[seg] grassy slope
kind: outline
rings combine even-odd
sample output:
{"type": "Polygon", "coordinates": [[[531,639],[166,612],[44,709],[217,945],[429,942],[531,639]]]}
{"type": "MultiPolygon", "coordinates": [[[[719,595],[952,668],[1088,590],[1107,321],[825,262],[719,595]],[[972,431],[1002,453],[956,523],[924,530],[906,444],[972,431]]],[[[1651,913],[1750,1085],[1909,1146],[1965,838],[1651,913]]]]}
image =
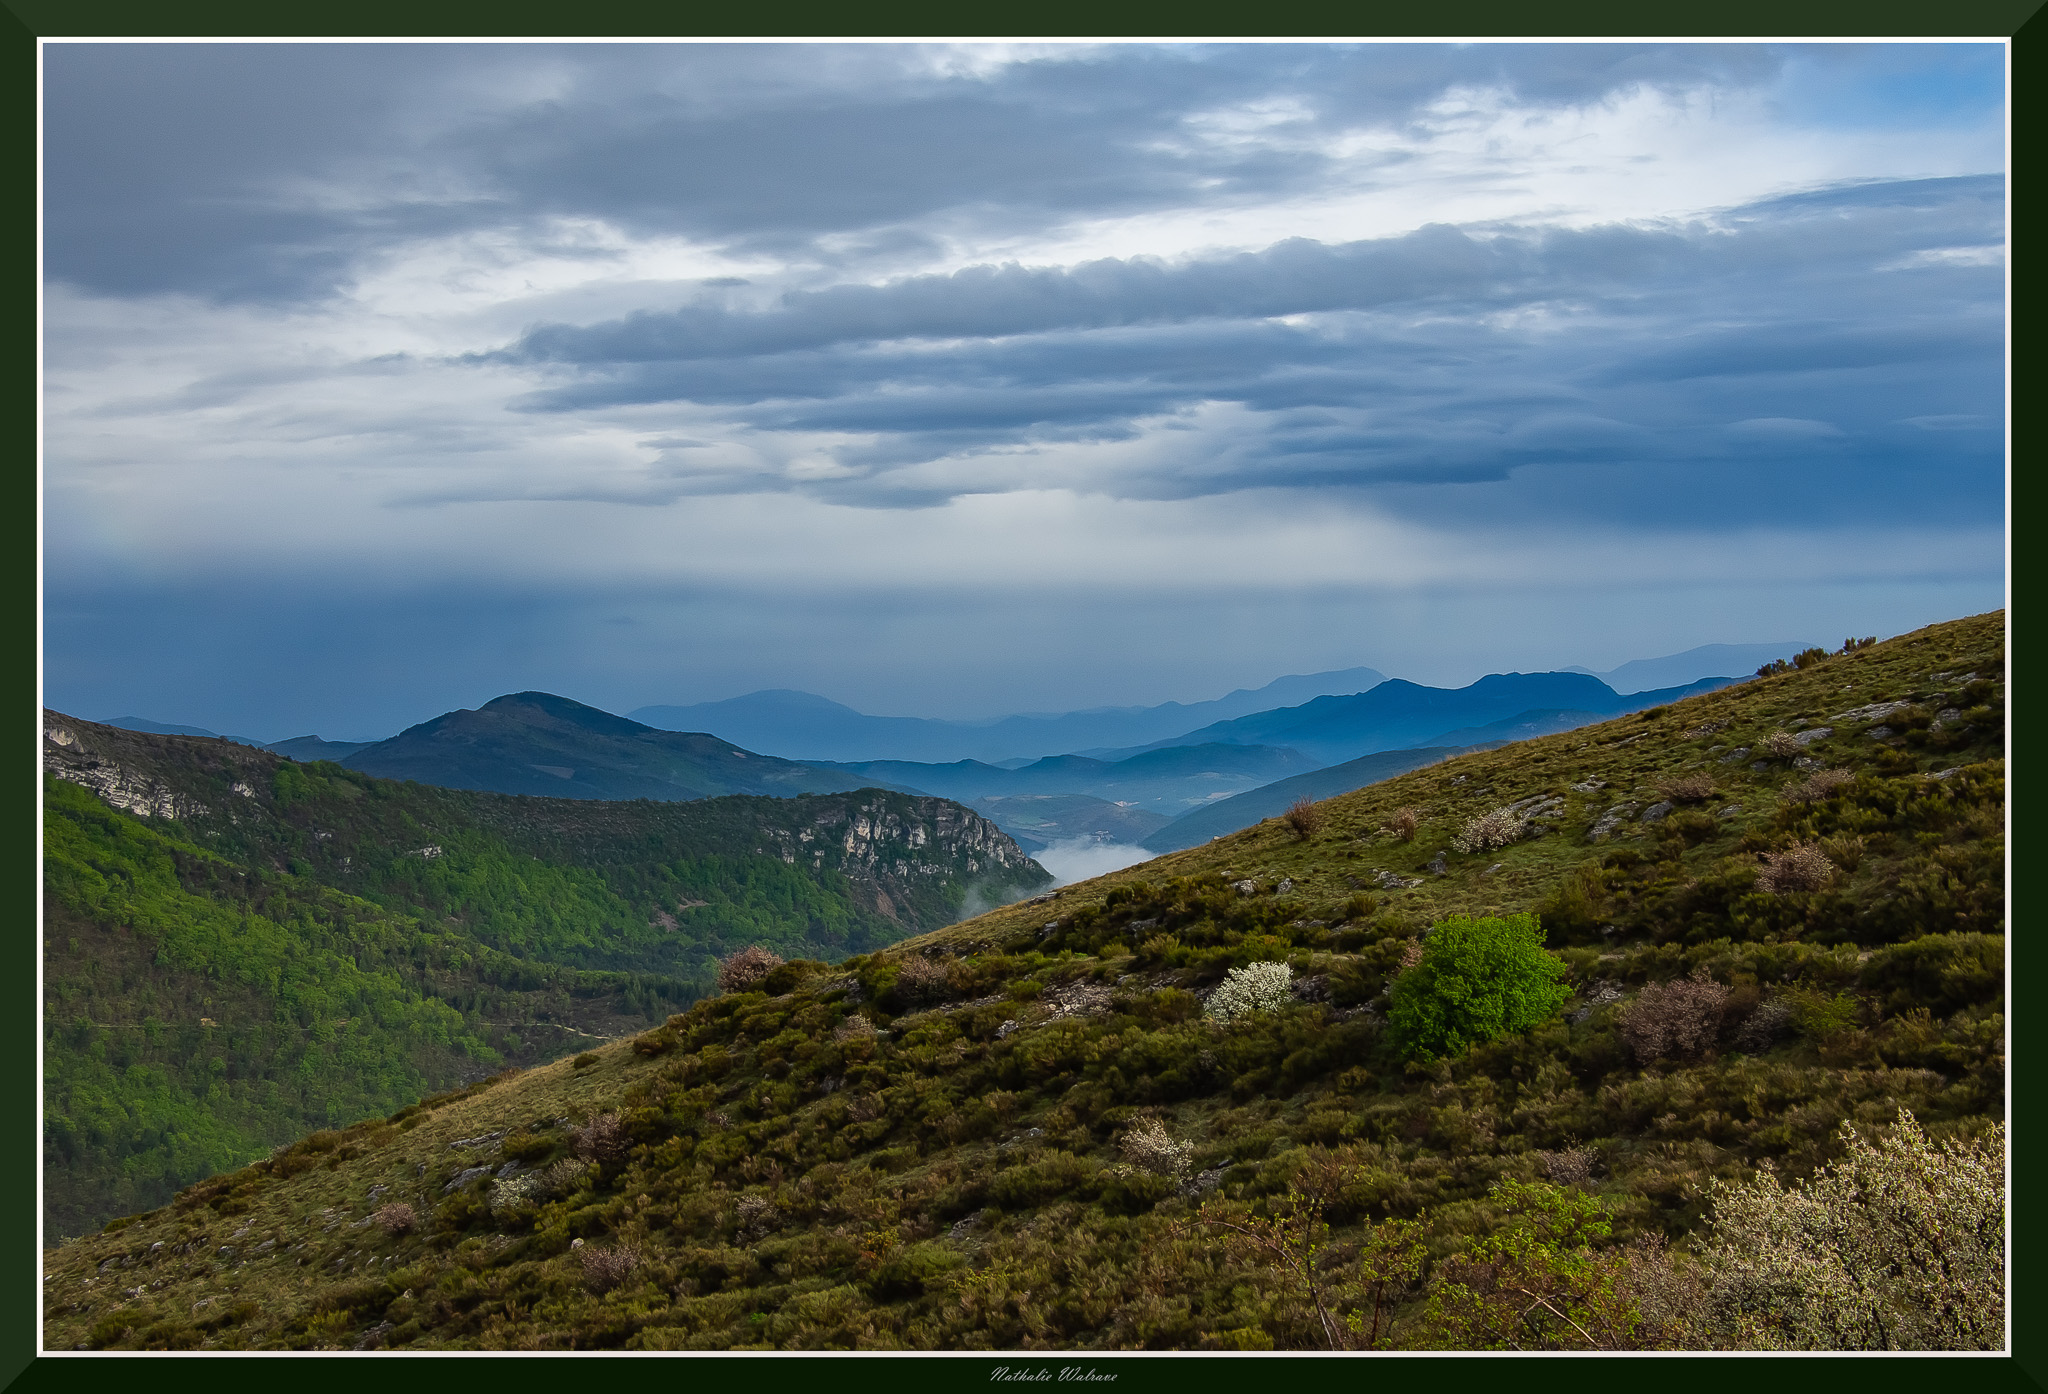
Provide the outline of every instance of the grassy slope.
{"type": "MultiPolygon", "coordinates": [[[[206,1183],[167,1208],[49,1256],[45,1336],[51,1345],[796,1346],[973,1348],[1315,1344],[1305,1311],[1189,1222],[1196,1201],[1159,1177],[1118,1171],[1115,1140],[1141,1115],[1162,1118],[1219,1196],[1250,1203],[1281,1188],[1308,1155],[1339,1148],[1354,1168],[1333,1220],[1427,1215],[1434,1254],[1499,1223],[1485,1196],[1494,1178],[1540,1176],[1546,1151],[1584,1145],[1596,1155],[1591,1187],[1618,1215],[1617,1238],[1657,1230],[1682,1243],[1701,1215],[1704,1182],[1747,1174],[1766,1158],[1797,1174],[1828,1157],[1839,1122],[1881,1123],[1907,1105],[1938,1134],[1975,1134],[2001,1115],[2003,1092],[2003,615],[1936,627],[1796,673],[1424,770],[1332,800],[1312,842],[1271,823],[867,956],[701,1004],[640,1041],[601,1048],[586,1071],[552,1064],[390,1125],[304,1143],[296,1156],[206,1183]],[[1413,935],[1445,914],[1539,910],[1577,994],[1564,1013],[1531,1031],[1434,1064],[1404,1063],[1379,1026],[1382,995],[1413,935]],[[563,1121],[617,1109],[637,1146],[542,1205],[491,1214],[479,1180],[443,1193],[471,1153],[446,1144],[507,1128],[477,1153],[543,1164],[568,1150],[563,1121]],[[1727,1032],[1705,1059],[1636,1061],[1619,1036],[1617,1011],[1638,988],[1703,967],[1734,990],[1727,1032]],[[1322,998],[1221,1028],[1200,1019],[1197,993],[1234,964],[1279,956],[1319,983],[1322,998]],[[1798,722],[1834,727],[1806,756],[1859,777],[1817,804],[1781,800],[1807,771],[1722,757],[1798,722]],[[1486,809],[1544,793],[1566,799],[1556,831],[1482,856],[1449,850],[1451,833],[1486,809]],[[1816,840],[1847,872],[1826,891],[1770,895],[1754,886],[1759,853],[1816,840]],[[1660,781],[1707,773],[1716,797],[1594,843],[1585,834],[1616,803],[1650,804],[1660,781]],[[592,1292],[571,1244],[636,1247],[640,1264],[616,1290],[592,1292]],[[420,1233],[394,1236],[362,1223],[375,1203],[403,1192],[426,1216],[420,1233]],[[948,969],[942,1000],[912,1001],[902,976],[914,950],[948,969]],[[1882,740],[1835,714],[1879,700],[1911,699],[1882,740]],[[1377,831],[1403,805],[1422,811],[1412,843],[1377,831]],[[856,1013],[887,1029],[876,1039],[835,1029],[856,1013]],[[1381,870],[1422,881],[1398,892],[1373,889],[1381,870]]],[[[1330,1271],[1340,1296],[1355,1276],[1338,1250],[1330,1271]]]]}
{"type": "Polygon", "coordinates": [[[1285,779],[1219,801],[1188,814],[1142,838],[1141,845],[1160,851],[1181,850],[1236,831],[1265,818],[1279,815],[1301,797],[1321,801],[1459,754],[1461,747],[1439,746],[1372,754],[1334,766],[1285,779]]]}
{"type": "MultiPolygon", "coordinates": [[[[1835,734],[1805,752],[1828,765],[1868,771],[1893,763],[1905,770],[1940,769],[1974,758],[2002,757],[2003,612],[1926,629],[1805,671],[1754,681],[1674,703],[1663,717],[1632,716],[1457,759],[1328,801],[1328,823],[1313,843],[1301,843],[1274,821],[1093,880],[1062,893],[1059,907],[1096,903],[1118,886],[1210,871],[1272,883],[1291,877],[1304,904],[1330,905],[1387,869],[1425,882],[1391,897],[1386,908],[1418,926],[1450,914],[1508,913],[1533,907],[1566,872],[1601,859],[1611,849],[1582,839],[1590,824],[1615,803],[1654,804],[1658,780],[1708,772],[1741,812],[1723,821],[1718,837],[1686,851],[1685,865],[1707,865],[1740,843],[1745,834],[1774,829],[1778,788],[1803,776],[1788,760],[1768,761],[1763,771],[1721,763],[1728,749],[1754,747],[1767,732],[1799,722],[1832,726],[1835,734]],[[1830,721],[1835,714],[1871,703],[1957,689],[1931,677],[1941,671],[1974,672],[1996,683],[2001,704],[1963,741],[1940,739],[1894,749],[1864,737],[1869,725],[1830,721]],[[1463,856],[1450,849],[1451,838],[1467,820],[1499,805],[1540,794],[1565,797],[1564,835],[1542,838],[1493,855],[1463,856]],[[1395,809],[1416,806],[1424,822],[1413,843],[1397,843],[1379,831],[1395,809]],[[1447,854],[1447,874],[1437,878],[1424,870],[1439,852],[1447,854]],[[1592,779],[1606,786],[1586,794],[1569,787],[1592,779]]],[[[1041,907],[1017,904],[909,943],[959,942],[1017,943],[1046,921],[1041,907]]],[[[1882,859],[1858,874],[1866,885],[1882,876],[1882,859]]],[[[1921,733],[1938,707],[1922,704],[1921,733]]]]}
{"type": "Polygon", "coordinates": [[[398,785],[328,764],[304,766],[223,742],[127,733],[61,718],[97,757],[142,774],[186,811],[182,824],[115,811],[82,786],[50,776],[45,797],[45,1220],[52,1239],[167,1200],[179,1187],[247,1162],[311,1128],[349,1123],[510,1064],[530,1064],[647,1027],[707,991],[713,957],[756,941],[796,954],[876,948],[912,928],[946,923],[981,881],[986,856],[941,843],[996,834],[964,811],[903,795],[736,798],[691,805],[544,801],[398,785]],[[826,856],[784,859],[810,833],[860,817],[886,825],[858,856],[834,833],[826,856]],[[903,837],[909,823],[950,819],[921,850],[903,837]],[[907,855],[926,859],[920,872],[898,866],[907,855]]]}

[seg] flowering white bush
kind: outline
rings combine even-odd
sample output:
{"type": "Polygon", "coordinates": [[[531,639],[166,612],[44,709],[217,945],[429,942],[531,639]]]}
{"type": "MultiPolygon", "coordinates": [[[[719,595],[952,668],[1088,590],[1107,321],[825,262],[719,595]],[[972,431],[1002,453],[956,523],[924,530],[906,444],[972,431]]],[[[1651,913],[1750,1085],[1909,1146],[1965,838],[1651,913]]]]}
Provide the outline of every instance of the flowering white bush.
{"type": "Polygon", "coordinates": [[[1174,1141],[1160,1120],[1147,1118],[1138,1122],[1120,1140],[1120,1151],[1130,1164],[1161,1175],[1179,1176],[1187,1170],[1193,1154],[1192,1144],[1174,1141]]]}
{"type": "Polygon", "coordinates": [[[569,1191],[590,1167],[591,1163],[579,1159],[565,1158],[542,1170],[495,1181],[489,1195],[489,1208],[495,1214],[530,1204],[538,1204],[552,1197],[569,1191]]]}
{"type": "Polygon", "coordinates": [[[1469,820],[1452,840],[1454,849],[1467,854],[1499,848],[1519,840],[1525,833],[1527,825],[1520,812],[1502,806],[1469,820]]]}
{"type": "Polygon", "coordinates": [[[1706,1305],[1708,1321],[1733,1330],[1740,1346],[1765,1349],[2002,1349],[2005,1318],[2005,1127],[1996,1124],[1977,1140],[1933,1143],[1903,1109],[1889,1136],[1876,1146],[1845,1125],[1846,1155],[1808,1180],[1785,1187],[1768,1169],[1745,1187],[1716,1182],[1703,1257],[1713,1280],[1706,1305]]]}
{"type": "Polygon", "coordinates": [[[1211,995],[1206,1006],[1206,1015],[1224,1022],[1246,1015],[1276,1010],[1290,1000],[1291,969],[1286,963],[1260,962],[1230,971],[1211,995]]]}

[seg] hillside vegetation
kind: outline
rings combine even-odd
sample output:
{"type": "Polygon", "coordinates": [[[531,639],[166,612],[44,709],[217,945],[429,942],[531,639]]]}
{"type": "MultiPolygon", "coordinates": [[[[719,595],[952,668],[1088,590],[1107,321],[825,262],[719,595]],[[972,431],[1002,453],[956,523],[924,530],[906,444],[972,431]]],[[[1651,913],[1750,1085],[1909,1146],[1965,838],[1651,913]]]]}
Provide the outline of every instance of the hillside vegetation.
{"type": "Polygon", "coordinates": [[[1050,879],[989,823],[955,804],[878,791],[793,799],[734,798],[689,804],[536,800],[398,784],[324,763],[305,766],[232,742],[126,732],[49,713],[45,724],[45,1218],[52,1240],[168,1199],[179,1187],[250,1160],[312,1128],[345,1125],[513,1064],[534,1064],[642,1029],[710,991],[716,958],[751,943],[793,955],[859,952],[955,919],[971,895],[995,901],[1050,879]]]}
{"type": "Polygon", "coordinates": [[[302,1141],[47,1256],[44,1327],[49,1345],[132,1348],[1631,1348],[1727,1345],[1993,1345],[2002,1343],[2004,1016],[2004,615],[1958,621],[1609,722],[1429,766],[1197,847],[844,960],[782,963],[632,1039],[302,1141]],[[1854,1200],[1908,1177],[1936,1204],[1951,1247],[1935,1276],[1901,1221],[1854,1200]],[[1884,1253],[1887,1274],[1843,1266],[1884,1253]]]}

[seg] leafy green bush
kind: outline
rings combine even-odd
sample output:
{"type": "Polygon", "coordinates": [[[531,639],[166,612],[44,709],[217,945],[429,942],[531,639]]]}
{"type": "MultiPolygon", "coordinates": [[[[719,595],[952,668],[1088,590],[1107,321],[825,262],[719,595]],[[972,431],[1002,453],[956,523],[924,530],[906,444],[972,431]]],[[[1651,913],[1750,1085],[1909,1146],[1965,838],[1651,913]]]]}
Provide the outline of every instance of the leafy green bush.
{"type": "Polygon", "coordinates": [[[1969,933],[1931,935],[1875,951],[1861,974],[1862,986],[1887,993],[1887,1007],[1894,1012],[1921,1006],[1946,1013],[1965,1006],[1997,1003],[2004,987],[2004,936],[1969,933]]]}
{"type": "Polygon", "coordinates": [[[1529,1028],[1548,1017],[1570,997],[1569,989],[1558,981],[1564,966],[1543,950],[1543,933],[1533,914],[1504,918],[1452,917],[1433,928],[1425,942],[1420,963],[1397,979],[1392,990],[1389,1021],[1394,1041],[1405,1057],[1425,1059],[1461,1054],[1469,1046],[1529,1028]]]}
{"type": "Polygon", "coordinates": [[[1423,1319],[1425,1346],[1450,1349],[1601,1350],[1631,1349],[1640,1344],[1641,1314],[1626,1288],[1627,1255],[1609,1246],[1613,1215],[1603,1200],[1566,1188],[1501,1178],[1488,1196],[1505,1214],[1505,1225],[1470,1240],[1437,1268],[1423,1319]]]}
{"type": "Polygon", "coordinates": [[[948,1274],[965,1265],[967,1261],[964,1255],[940,1242],[929,1241],[908,1246],[887,1259],[877,1271],[874,1282],[875,1293],[882,1298],[914,1297],[940,1285],[948,1274]]]}

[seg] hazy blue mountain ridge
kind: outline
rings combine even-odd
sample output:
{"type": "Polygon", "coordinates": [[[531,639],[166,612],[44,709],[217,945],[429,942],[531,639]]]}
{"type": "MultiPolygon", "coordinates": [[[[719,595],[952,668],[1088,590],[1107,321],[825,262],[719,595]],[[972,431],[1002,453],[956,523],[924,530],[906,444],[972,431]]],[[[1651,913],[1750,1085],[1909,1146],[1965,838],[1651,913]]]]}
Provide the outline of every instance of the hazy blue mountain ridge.
{"type": "Polygon", "coordinates": [[[1609,717],[1724,686],[1734,679],[1708,678],[1682,687],[1622,695],[1589,674],[1554,672],[1493,674],[1460,689],[1439,689],[1393,679],[1355,696],[1324,696],[1302,705],[1218,723],[1145,749],[1224,743],[1285,747],[1300,751],[1322,764],[1338,764],[1369,753],[1435,744],[1441,732],[1506,720],[1537,710],[1586,711],[1609,717]]]}
{"type": "Polygon", "coordinates": [[[1492,742],[1512,742],[1574,729],[1608,719],[1605,715],[1589,711],[1562,709],[1543,709],[1523,712],[1502,720],[1440,733],[1425,743],[1432,746],[1466,747],[1492,742]]]}
{"type": "Polygon", "coordinates": [[[338,762],[376,742],[328,741],[316,735],[308,735],[266,744],[263,748],[303,763],[309,763],[324,759],[338,762]]]}
{"type": "Polygon", "coordinates": [[[1475,750],[1493,749],[1508,742],[1495,742],[1464,747],[1440,746],[1374,753],[1352,761],[1284,779],[1196,810],[1139,839],[1139,845],[1156,853],[1178,851],[1245,828],[1282,813],[1302,797],[1321,801],[1475,750]]]}
{"type": "MultiPolygon", "coordinates": [[[[1050,756],[1014,770],[974,761],[933,764],[881,761],[826,766],[866,779],[966,802],[1026,795],[1085,794],[1175,817],[1201,804],[1316,768],[1319,763],[1298,751],[1260,746],[1219,744],[1207,746],[1175,746],[1142,752],[1114,762],[1078,755],[1050,756]]],[[[1007,828],[1002,816],[991,814],[992,820],[1007,828]]]]}
{"type": "Polygon", "coordinates": [[[1317,674],[1284,676],[1258,689],[1240,689],[1215,700],[1188,704],[1171,702],[1149,707],[1103,707],[1056,714],[1018,714],[982,721],[870,716],[815,694],[790,690],[765,690],[722,701],[684,706],[647,706],[628,713],[632,719],[667,730],[713,730],[747,747],[807,761],[870,762],[887,759],[941,764],[961,760],[996,761],[1140,745],[1185,732],[1201,725],[1301,702],[1322,694],[1362,692],[1386,680],[1382,673],[1361,667],[1317,674]]]}
{"type": "Polygon", "coordinates": [[[1619,693],[1628,694],[1650,689],[1681,686],[1712,675],[1749,675],[1773,659],[1789,659],[1800,651],[1819,646],[1806,641],[1756,644],[1705,644],[1678,654],[1657,658],[1631,660],[1608,672],[1600,673],[1572,665],[1563,671],[1592,673],[1619,693]]]}
{"type": "Polygon", "coordinates": [[[261,748],[263,743],[250,738],[226,735],[202,727],[156,721],[148,718],[125,716],[110,718],[100,724],[147,734],[183,735],[200,738],[223,739],[261,748]]]}

